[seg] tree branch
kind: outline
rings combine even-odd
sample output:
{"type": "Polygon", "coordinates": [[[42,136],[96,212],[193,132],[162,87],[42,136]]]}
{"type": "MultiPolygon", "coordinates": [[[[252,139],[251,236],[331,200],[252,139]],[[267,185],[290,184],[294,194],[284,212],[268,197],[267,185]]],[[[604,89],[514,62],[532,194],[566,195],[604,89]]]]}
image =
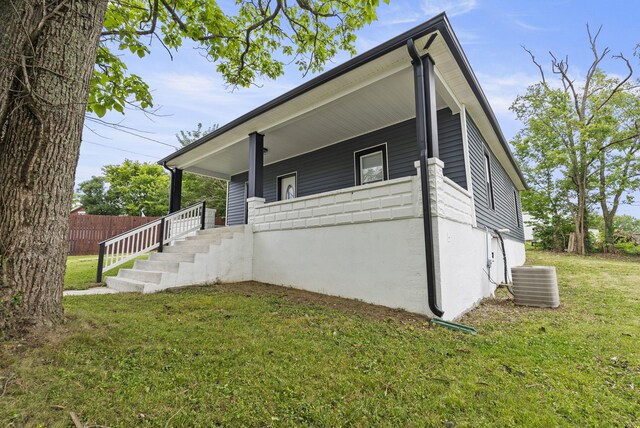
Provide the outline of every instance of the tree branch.
{"type": "MultiPolygon", "coordinates": [[[[143,22],[140,22],[141,30],[136,32],[137,36],[154,35],[155,33],[155,29],[157,24],[158,14],[158,0],[153,0],[153,3],[149,12],[149,19],[147,22],[151,21],[151,27],[146,30],[142,30],[143,22]]],[[[109,36],[116,35],[120,34],[121,30],[113,30],[111,31],[102,32],[100,36],[109,36]]]]}
{"type": "Polygon", "coordinates": [[[608,103],[615,94],[619,92],[626,83],[633,75],[633,69],[629,61],[624,56],[621,52],[619,55],[615,55],[611,57],[615,59],[620,59],[624,61],[628,69],[628,73],[626,77],[618,83],[618,85],[614,88],[606,99],[593,111],[591,116],[587,122],[587,126],[594,117],[597,112],[608,103]]]}
{"type": "Polygon", "coordinates": [[[549,53],[552,58],[552,72],[560,75],[566,92],[569,89],[572,95],[576,112],[581,120],[583,120],[583,116],[581,113],[581,109],[579,103],[579,98],[578,96],[572,80],[569,78],[568,73],[569,66],[568,63],[568,57],[565,58],[565,60],[558,61],[554,54],[550,51],[549,53]]]}
{"type": "Polygon", "coordinates": [[[277,16],[282,8],[282,0],[277,0],[276,7],[273,12],[269,15],[264,17],[259,21],[255,23],[248,27],[245,31],[245,47],[240,57],[240,64],[238,68],[238,76],[244,68],[245,64],[245,59],[250,49],[250,40],[251,32],[263,26],[269,22],[273,21],[277,16]]]}
{"type": "Polygon", "coordinates": [[[524,45],[521,45],[522,49],[526,51],[530,56],[532,61],[537,67],[539,70],[541,76],[542,82],[542,83],[546,85],[546,81],[544,71],[542,67],[536,60],[534,55],[531,50],[527,49],[524,45]]]}

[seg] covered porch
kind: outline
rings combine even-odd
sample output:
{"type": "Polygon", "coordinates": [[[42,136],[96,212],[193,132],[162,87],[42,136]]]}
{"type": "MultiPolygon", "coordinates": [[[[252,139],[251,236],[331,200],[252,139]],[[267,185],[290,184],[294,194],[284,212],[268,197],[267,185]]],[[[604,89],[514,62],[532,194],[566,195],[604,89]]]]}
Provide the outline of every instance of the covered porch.
{"type": "Polygon", "coordinates": [[[426,31],[418,38],[399,37],[376,49],[354,59],[249,113],[169,157],[164,163],[172,170],[171,210],[180,207],[182,170],[228,180],[227,225],[246,224],[250,219],[247,199],[263,198],[266,206],[282,200],[299,198],[416,175],[415,161],[420,162],[420,170],[426,172],[427,158],[444,159],[445,173],[464,189],[469,189],[469,164],[463,141],[463,116],[467,113],[460,99],[468,87],[461,69],[439,30],[426,31]]]}

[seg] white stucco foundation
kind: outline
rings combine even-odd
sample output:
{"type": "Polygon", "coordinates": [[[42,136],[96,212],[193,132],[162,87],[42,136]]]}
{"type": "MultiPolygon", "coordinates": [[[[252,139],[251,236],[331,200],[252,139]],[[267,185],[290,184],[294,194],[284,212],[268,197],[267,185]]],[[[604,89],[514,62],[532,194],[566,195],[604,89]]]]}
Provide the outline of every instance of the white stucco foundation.
{"type": "Polygon", "coordinates": [[[426,277],[422,220],[409,219],[294,230],[254,233],[254,246],[253,278],[257,281],[293,287],[326,294],[362,300],[371,303],[426,314],[427,310],[426,277]]]}
{"type": "MultiPolygon", "coordinates": [[[[429,159],[430,195],[432,203],[432,219],[434,230],[434,243],[436,258],[436,266],[441,306],[445,313],[443,318],[449,320],[455,319],[476,306],[480,300],[493,294],[499,282],[503,282],[503,258],[498,239],[493,232],[478,228],[476,224],[472,194],[442,175],[444,163],[436,159],[429,159]]],[[[508,267],[522,265],[525,260],[524,243],[504,238],[508,267]]]]}
{"type": "MultiPolygon", "coordinates": [[[[234,270],[234,277],[303,289],[325,294],[357,299],[367,302],[429,315],[421,190],[419,176],[413,176],[268,204],[261,198],[248,199],[248,220],[244,240],[241,268],[234,270]]],[[[483,298],[491,295],[496,287],[495,283],[502,282],[503,260],[497,237],[476,226],[472,195],[442,175],[443,163],[436,159],[429,159],[431,212],[434,234],[434,245],[438,298],[446,320],[452,320],[470,310],[483,298]]],[[[524,244],[505,238],[508,267],[524,263],[524,244]]],[[[219,280],[228,281],[227,275],[220,275],[219,280]]]]}

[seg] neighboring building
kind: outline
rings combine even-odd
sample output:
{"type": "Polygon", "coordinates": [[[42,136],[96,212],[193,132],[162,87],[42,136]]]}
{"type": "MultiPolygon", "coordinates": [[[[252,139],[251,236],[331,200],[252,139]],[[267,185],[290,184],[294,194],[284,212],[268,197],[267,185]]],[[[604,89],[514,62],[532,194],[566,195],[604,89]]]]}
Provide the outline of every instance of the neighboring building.
{"type": "Polygon", "coordinates": [[[537,221],[529,214],[525,212],[523,213],[524,231],[524,238],[526,242],[533,242],[534,238],[534,227],[537,221]]]}
{"type": "Polygon", "coordinates": [[[70,211],[70,215],[87,215],[86,208],[82,206],[79,206],[74,208],[70,211]]]}
{"type": "Polygon", "coordinates": [[[180,207],[181,175],[185,171],[228,180],[227,227],[203,232],[191,239],[165,249],[165,253],[107,280],[109,285],[120,289],[134,288],[147,291],[196,282],[253,280],[309,290],[451,319],[456,318],[494,291],[496,282],[503,282],[504,265],[496,230],[500,230],[505,242],[507,267],[524,263],[524,230],[519,194],[526,186],[496,120],[444,13],[425,23],[321,75],[233,121],[160,161],[172,171],[172,210],[180,207]],[[170,266],[164,269],[162,263],[187,260],[170,266]]]}

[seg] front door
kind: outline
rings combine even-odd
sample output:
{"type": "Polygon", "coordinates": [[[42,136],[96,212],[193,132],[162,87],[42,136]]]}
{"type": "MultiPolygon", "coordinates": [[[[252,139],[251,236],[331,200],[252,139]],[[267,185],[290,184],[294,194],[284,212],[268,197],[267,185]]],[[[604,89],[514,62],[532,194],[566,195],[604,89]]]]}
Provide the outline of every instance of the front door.
{"type": "Polygon", "coordinates": [[[297,175],[294,173],[278,177],[278,200],[283,200],[292,199],[297,196],[297,175]]]}

